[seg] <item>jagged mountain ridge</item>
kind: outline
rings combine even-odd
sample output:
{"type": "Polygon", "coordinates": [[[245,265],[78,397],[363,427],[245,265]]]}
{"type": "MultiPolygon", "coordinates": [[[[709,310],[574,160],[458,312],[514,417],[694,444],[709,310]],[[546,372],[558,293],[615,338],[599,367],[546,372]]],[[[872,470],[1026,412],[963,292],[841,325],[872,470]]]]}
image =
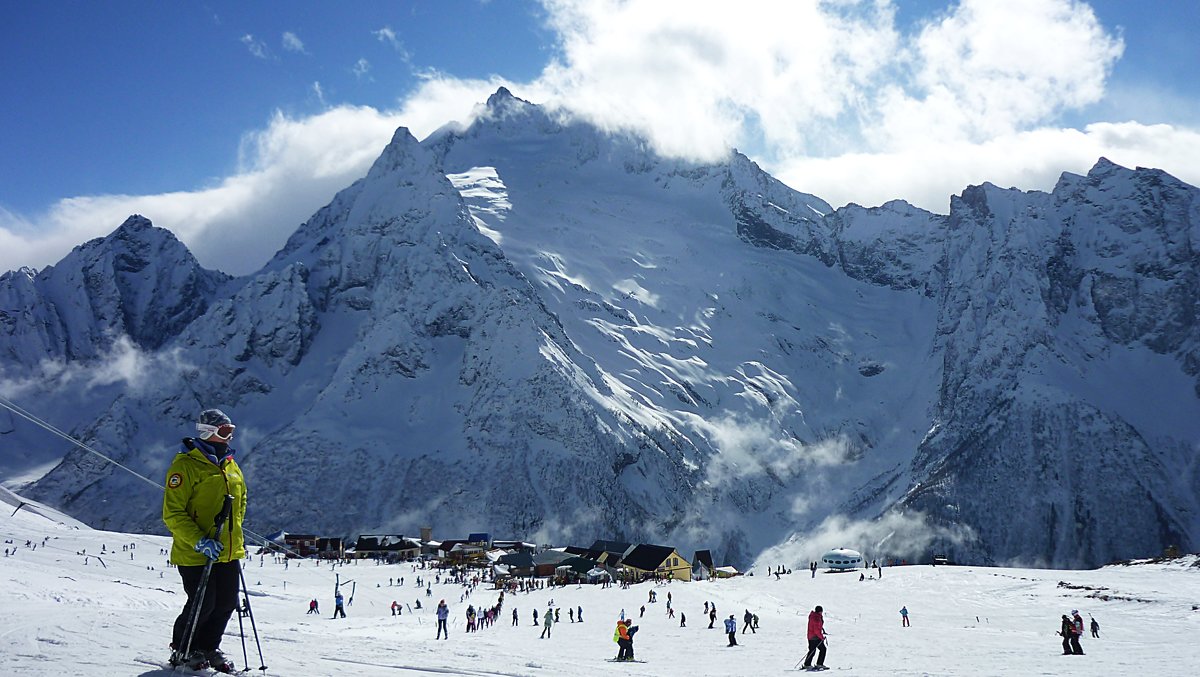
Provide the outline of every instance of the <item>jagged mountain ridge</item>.
{"type": "MultiPolygon", "coordinates": [[[[402,129],[368,174],[312,217],[261,272],[226,286],[229,294],[156,351],[179,355],[172,378],[136,389],[94,389],[91,399],[113,403],[94,419],[58,414],[86,438],[110,449],[136,442],[120,459],[153,474],[165,466],[173,439],[215,392],[243,425],[244,464],[254,481],[254,520],[266,528],[301,530],[412,530],[420,522],[448,532],[484,529],[557,541],[607,534],[715,548],[730,561],[744,561],[782,540],[815,551],[839,516],[860,520],[861,547],[917,555],[935,542],[966,558],[1086,565],[1197,540],[1194,416],[1196,385],[1195,274],[1196,189],[1154,170],[1127,171],[1103,161],[1086,177],[1064,176],[1052,194],[1004,191],[988,185],[966,190],[944,218],[896,201],[875,209],[839,208],[785,187],[738,154],[725,165],[701,167],[655,158],[638,139],[607,135],[501,92],[469,129],[445,128],[419,144],[402,129]],[[1147,362],[1151,368],[1123,395],[1104,388],[1147,362]]],[[[155,527],[152,498],[113,505],[108,498],[131,482],[74,453],[33,487],[34,495],[115,526],[155,527]]],[[[49,405],[68,400],[48,385],[49,405]]]]}

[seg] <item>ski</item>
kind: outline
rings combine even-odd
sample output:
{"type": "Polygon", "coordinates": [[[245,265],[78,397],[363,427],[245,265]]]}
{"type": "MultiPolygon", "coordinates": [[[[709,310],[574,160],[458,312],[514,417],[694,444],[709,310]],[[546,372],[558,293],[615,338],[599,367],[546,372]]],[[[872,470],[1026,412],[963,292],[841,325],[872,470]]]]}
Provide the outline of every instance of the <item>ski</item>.
{"type": "Polygon", "coordinates": [[[163,674],[184,675],[211,677],[217,675],[231,674],[232,675],[245,675],[250,674],[249,669],[233,670],[227,673],[219,671],[210,667],[199,669],[193,669],[182,665],[178,666],[173,666],[167,661],[163,661],[142,657],[136,657],[135,662],[159,668],[163,671],[163,674]]]}
{"type": "Polygon", "coordinates": [[[619,660],[617,659],[606,659],[606,662],[617,663],[647,663],[647,661],[638,659],[619,660]]]}

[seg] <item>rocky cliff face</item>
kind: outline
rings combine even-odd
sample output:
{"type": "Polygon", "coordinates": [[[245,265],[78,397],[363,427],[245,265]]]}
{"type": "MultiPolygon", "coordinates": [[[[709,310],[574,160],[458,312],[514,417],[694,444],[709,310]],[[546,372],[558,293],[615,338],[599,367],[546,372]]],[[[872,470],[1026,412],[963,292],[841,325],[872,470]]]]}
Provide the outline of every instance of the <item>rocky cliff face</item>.
{"type": "MultiPolygon", "coordinates": [[[[188,266],[179,244],[139,221],[78,250],[52,271],[113,269],[112,281],[37,282],[46,274],[19,271],[0,278],[6,378],[38,396],[55,421],[157,480],[199,408],[219,405],[237,419],[256,528],[348,534],[432,526],[442,535],[474,531],[556,542],[611,537],[713,548],[721,561],[745,563],[763,551],[804,561],[830,545],[856,545],[875,554],[920,557],[936,546],[962,559],[1085,565],[1200,541],[1197,400],[1197,190],[1155,170],[1127,170],[1102,160],[1086,178],[1066,174],[1050,195],[974,186],[953,200],[949,217],[929,214],[897,200],[876,209],[840,208],[785,187],[740,154],[721,166],[694,166],[654,157],[641,142],[562,119],[500,90],[469,129],[444,129],[419,143],[401,128],[369,172],[306,222],[262,272],[234,281],[188,266]],[[86,381],[50,375],[33,390],[28,381],[47,355],[71,365],[96,365],[126,335],[152,378],[86,381]]],[[[28,491],[104,527],[158,528],[155,489],[72,451],[28,491]]],[[[0,418],[0,437],[36,451],[35,437],[0,418]]]]}
{"type": "Polygon", "coordinates": [[[229,276],[201,268],[189,251],[168,230],[156,228],[144,217],[133,215],[108,237],[95,239],[76,248],[59,263],[40,272],[24,269],[0,275],[0,356],[12,364],[33,364],[46,359],[85,360],[96,357],[119,336],[126,336],[143,349],[156,350],[202,314],[229,276]]]}

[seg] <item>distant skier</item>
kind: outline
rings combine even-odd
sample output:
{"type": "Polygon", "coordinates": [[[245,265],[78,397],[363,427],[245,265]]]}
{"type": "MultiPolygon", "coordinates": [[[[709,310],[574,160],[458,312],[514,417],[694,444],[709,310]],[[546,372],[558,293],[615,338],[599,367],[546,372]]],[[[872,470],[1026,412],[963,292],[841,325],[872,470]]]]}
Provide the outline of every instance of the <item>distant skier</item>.
{"type": "Polygon", "coordinates": [[[709,629],[713,629],[716,618],[716,610],[715,605],[710,607],[709,614],[710,623],[708,627],[709,629]]]}
{"type": "Polygon", "coordinates": [[[1080,639],[1084,632],[1084,624],[1082,618],[1077,610],[1072,610],[1072,628],[1071,639],[1072,653],[1076,655],[1084,655],[1080,642],[1080,639]]]}
{"type": "Polygon", "coordinates": [[[725,630],[727,633],[729,642],[727,646],[731,647],[733,646],[737,646],[736,633],[737,635],[737,623],[733,614],[731,614],[724,622],[725,630]]]}
{"type": "Polygon", "coordinates": [[[512,624],[514,627],[518,625],[518,610],[514,607],[512,614],[512,624]]]}
{"type": "Polygon", "coordinates": [[[1062,655],[1072,655],[1071,639],[1073,632],[1073,624],[1071,618],[1064,613],[1061,617],[1061,622],[1059,634],[1062,638],[1062,655]]]}
{"type": "Polygon", "coordinates": [[[680,627],[686,627],[686,615],[685,613],[681,611],[680,614],[680,627]]]}
{"type": "Polygon", "coordinates": [[[568,611],[569,621],[574,624],[574,609],[569,607],[568,611]]]}
{"type": "Polygon", "coordinates": [[[536,626],[540,625],[539,624],[538,617],[539,619],[539,613],[536,607],[533,611],[533,624],[536,626]]]}
{"type": "Polygon", "coordinates": [[[910,622],[909,622],[907,606],[903,606],[899,612],[902,618],[902,627],[910,627],[910,622]]]}
{"type": "Polygon", "coordinates": [[[319,614],[318,603],[317,599],[314,598],[310,600],[309,607],[307,614],[319,614]]]}
{"type": "Polygon", "coordinates": [[[807,633],[809,648],[804,660],[803,667],[807,669],[814,667],[818,670],[826,669],[824,662],[826,655],[825,632],[823,626],[823,608],[819,604],[809,615],[807,633]],[[814,655],[819,651],[815,667],[812,663],[814,655]]]}
{"type": "Polygon", "coordinates": [[[1091,635],[1094,639],[1099,637],[1099,623],[1089,614],[1091,635]]]}
{"type": "Polygon", "coordinates": [[[444,599],[439,602],[436,610],[437,624],[437,633],[435,636],[435,640],[440,638],[448,640],[447,620],[449,615],[448,607],[444,599]]]}
{"type": "Polygon", "coordinates": [[[747,609],[744,614],[743,619],[744,624],[741,631],[743,635],[748,628],[752,631],[752,634],[756,634],[753,624],[753,616],[749,610],[747,609]]]}
{"type": "Polygon", "coordinates": [[[583,621],[583,612],[582,607],[581,605],[577,607],[577,614],[576,614],[578,622],[582,623],[583,621]]]}
{"type": "Polygon", "coordinates": [[[542,634],[540,638],[548,638],[550,635],[551,629],[554,622],[554,614],[548,610],[544,615],[544,625],[542,634]]]}
{"type": "Polygon", "coordinates": [[[625,619],[621,618],[617,622],[614,630],[613,641],[618,644],[619,649],[617,655],[614,660],[619,661],[627,660],[627,656],[629,649],[629,644],[630,640],[625,619]]]}

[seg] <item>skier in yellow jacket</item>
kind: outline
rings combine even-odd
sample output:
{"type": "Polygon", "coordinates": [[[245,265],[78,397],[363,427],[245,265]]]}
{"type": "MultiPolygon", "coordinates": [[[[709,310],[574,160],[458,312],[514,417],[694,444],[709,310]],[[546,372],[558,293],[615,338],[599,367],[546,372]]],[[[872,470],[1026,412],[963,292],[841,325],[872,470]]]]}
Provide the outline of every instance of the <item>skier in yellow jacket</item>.
{"type": "Polygon", "coordinates": [[[241,470],[233,458],[235,450],[229,447],[235,428],[228,416],[218,409],[207,409],[201,413],[197,424],[198,438],[183,438],[182,447],[167,472],[163,503],[163,520],[173,536],[170,560],[178,568],[188,600],[173,626],[171,664],[198,668],[209,667],[220,672],[231,672],[234,666],[219,650],[226,625],[237,605],[240,575],[240,559],[245,557],[242,526],[247,504],[247,490],[241,470]],[[227,496],[232,496],[231,513],[218,534],[215,523],[227,496]],[[190,655],[183,655],[196,603],[200,606],[192,637],[190,655]],[[202,601],[195,600],[206,566],[212,562],[202,601]]]}

